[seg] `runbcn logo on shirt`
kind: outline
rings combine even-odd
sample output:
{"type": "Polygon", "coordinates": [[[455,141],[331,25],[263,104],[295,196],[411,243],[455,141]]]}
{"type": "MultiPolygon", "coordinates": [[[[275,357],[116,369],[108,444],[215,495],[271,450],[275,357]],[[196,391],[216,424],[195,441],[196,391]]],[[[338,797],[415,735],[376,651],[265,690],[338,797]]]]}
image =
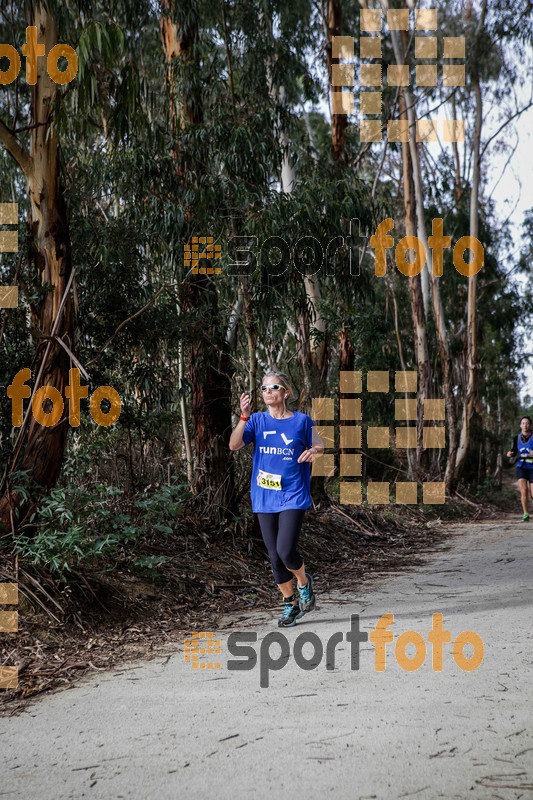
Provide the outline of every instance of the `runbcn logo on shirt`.
{"type": "Polygon", "coordinates": [[[269,447],[261,446],[260,445],[259,450],[260,453],[268,454],[283,455],[288,455],[292,456],[294,453],[294,449],[286,448],[282,448],[273,446],[269,447]]]}

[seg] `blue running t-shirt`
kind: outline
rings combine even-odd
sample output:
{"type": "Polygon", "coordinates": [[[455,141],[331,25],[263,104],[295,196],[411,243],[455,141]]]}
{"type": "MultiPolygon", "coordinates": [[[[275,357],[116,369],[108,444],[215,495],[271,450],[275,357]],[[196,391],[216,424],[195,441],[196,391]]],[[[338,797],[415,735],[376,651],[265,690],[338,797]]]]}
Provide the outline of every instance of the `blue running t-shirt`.
{"type": "Polygon", "coordinates": [[[518,434],[517,439],[517,449],[520,457],[517,461],[517,466],[525,469],[529,469],[533,470],[533,431],[525,442],[522,441],[521,434],[518,434]]]}
{"type": "Polygon", "coordinates": [[[308,509],[312,504],[310,493],[310,462],[297,463],[302,452],[320,441],[317,433],[313,431],[313,421],[309,416],[300,412],[293,412],[293,416],[285,419],[276,419],[267,411],[252,414],[245,427],[242,438],[245,444],[254,443],[251,488],[251,500],[254,513],[275,513],[288,509],[308,509]]]}

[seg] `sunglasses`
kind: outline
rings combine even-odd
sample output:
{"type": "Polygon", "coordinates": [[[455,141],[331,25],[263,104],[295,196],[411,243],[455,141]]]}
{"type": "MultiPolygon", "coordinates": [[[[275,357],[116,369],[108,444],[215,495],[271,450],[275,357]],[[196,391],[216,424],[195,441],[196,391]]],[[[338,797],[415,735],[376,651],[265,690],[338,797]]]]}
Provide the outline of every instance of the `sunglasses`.
{"type": "Polygon", "coordinates": [[[277,391],[283,389],[285,389],[285,387],[279,384],[274,384],[270,385],[267,386],[262,384],[261,388],[262,393],[263,392],[267,391],[267,389],[272,389],[270,390],[277,391]]]}

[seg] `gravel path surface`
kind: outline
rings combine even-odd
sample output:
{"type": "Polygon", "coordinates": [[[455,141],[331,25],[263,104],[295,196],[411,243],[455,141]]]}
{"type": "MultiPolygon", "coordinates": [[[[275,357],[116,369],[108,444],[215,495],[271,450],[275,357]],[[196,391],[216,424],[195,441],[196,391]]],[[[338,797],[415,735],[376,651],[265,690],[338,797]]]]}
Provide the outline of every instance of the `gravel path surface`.
{"type": "MultiPolygon", "coordinates": [[[[358,597],[320,594],[320,575],[314,575],[318,608],[298,622],[295,628],[280,630],[275,622],[281,609],[253,614],[246,625],[236,616],[224,618],[214,636],[221,640],[221,655],[199,656],[199,663],[217,659],[222,669],[194,669],[184,659],[184,642],[171,655],[148,662],[137,662],[82,679],[74,688],[44,696],[18,716],[0,719],[0,797],[47,800],[78,798],[164,800],[197,796],[228,800],[262,800],[290,792],[307,800],[332,796],[337,800],[469,798],[533,798],[532,664],[533,640],[533,524],[521,524],[516,516],[485,523],[451,527],[450,550],[429,555],[422,567],[366,583],[358,597]],[[383,614],[393,614],[393,642],[385,644],[385,670],[375,671],[375,658],[379,648],[371,640],[361,641],[359,669],[352,668],[358,646],[345,638],[359,618],[360,632],[371,634],[383,614]],[[427,650],[425,660],[417,671],[402,669],[395,656],[398,636],[408,630],[420,633],[427,650]],[[462,631],[474,631],[485,645],[482,664],[468,672],[457,665],[462,648],[454,640],[462,631]],[[443,644],[443,671],[432,669],[432,645],[427,641],[433,614],[443,614],[443,628],[451,632],[451,642],[443,644]],[[251,661],[228,652],[228,635],[257,633],[257,641],[246,645],[257,662],[252,669],[228,670],[229,660],[250,666],[251,661]],[[327,642],[336,632],[335,669],[327,669],[327,642]],[[292,648],[303,632],[316,635],[297,642],[308,669],[299,667],[292,648]],[[275,640],[284,637],[286,653],[275,640]]],[[[478,640],[462,650],[465,660],[481,654],[478,640]]],[[[414,643],[398,649],[409,659],[416,653],[414,643]]],[[[417,653],[422,660],[424,646],[418,640],[417,653]]]]}

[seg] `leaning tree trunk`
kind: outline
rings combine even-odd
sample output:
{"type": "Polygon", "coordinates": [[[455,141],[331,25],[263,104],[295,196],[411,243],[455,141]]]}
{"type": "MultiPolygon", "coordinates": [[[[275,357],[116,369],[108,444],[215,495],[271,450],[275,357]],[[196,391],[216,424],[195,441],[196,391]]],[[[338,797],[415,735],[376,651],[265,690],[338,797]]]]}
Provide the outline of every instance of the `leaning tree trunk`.
{"type": "MultiPolygon", "coordinates": [[[[42,284],[50,284],[53,288],[46,292],[41,307],[32,315],[40,337],[50,336],[66,291],[72,268],[70,237],[67,212],[61,182],[58,140],[52,120],[53,106],[57,91],[57,84],[51,80],[47,72],[45,58],[37,58],[37,83],[31,87],[31,126],[29,153],[24,151],[13,133],[0,121],[0,139],[25,175],[30,204],[31,256],[42,284]]],[[[46,490],[54,486],[61,470],[68,428],[68,403],[64,401],[63,415],[56,425],[48,427],[37,423],[30,411],[29,421],[16,443],[15,456],[9,471],[27,470],[34,481],[46,490]]],[[[68,384],[70,360],[63,347],[53,342],[41,375],[40,386],[49,385],[55,387],[65,399],[64,387],[68,384]]],[[[8,483],[8,488],[0,499],[0,528],[11,524],[10,508],[17,507],[21,519],[40,494],[40,489],[33,493],[30,499],[24,501],[8,483]]],[[[37,27],[37,42],[44,43],[47,54],[58,42],[55,21],[43,6],[38,6],[30,23],[37,27]]],[[[73,351],[73,324],[70,297],[66,297],[55,333],[73,351]]],[[[46,341],[43,337],[40,344],[41,355],[46,349],[46,341]]]]}

